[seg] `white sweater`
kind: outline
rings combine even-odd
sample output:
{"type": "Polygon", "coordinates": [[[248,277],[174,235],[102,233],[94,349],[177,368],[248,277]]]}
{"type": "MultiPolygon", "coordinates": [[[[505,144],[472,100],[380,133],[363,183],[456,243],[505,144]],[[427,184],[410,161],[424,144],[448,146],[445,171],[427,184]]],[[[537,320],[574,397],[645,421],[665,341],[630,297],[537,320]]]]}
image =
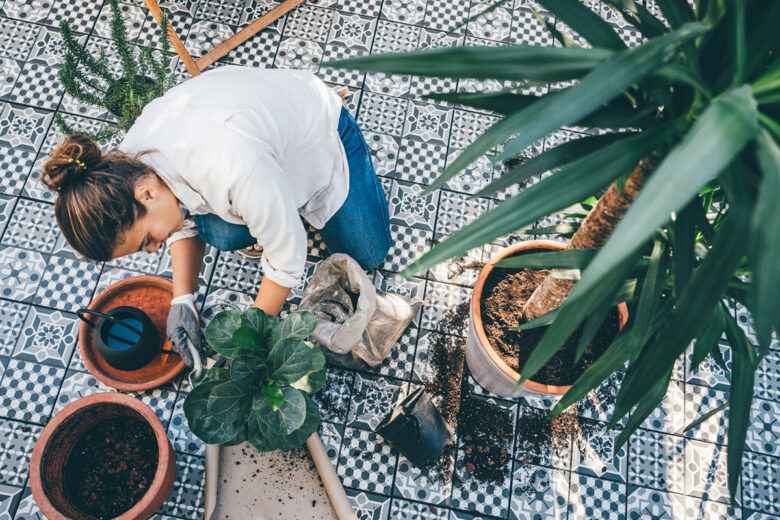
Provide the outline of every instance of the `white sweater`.
{"type": "MultiPolygon", "coordinates": [[[[307,237],[299,215],[320,229],[342,205],[349,191],[348,163],[337,129],[342,104],[339,96],[308,71],[265,69],[225,66],[210,71],[182,83],[147,105],[118,148],[130,154],[153,150],[138,159],[154,169],[176,196],[181,206],[193,214],[213,213],[228,222],[245,225],[264,249],[262,264],[264,274],[279,285],[292,288],[299,283],[305,266],[307,237]]],[[[192,219],[187,219],[182,230],[172,236],[167,243],[197,235],[192,219]]]]}

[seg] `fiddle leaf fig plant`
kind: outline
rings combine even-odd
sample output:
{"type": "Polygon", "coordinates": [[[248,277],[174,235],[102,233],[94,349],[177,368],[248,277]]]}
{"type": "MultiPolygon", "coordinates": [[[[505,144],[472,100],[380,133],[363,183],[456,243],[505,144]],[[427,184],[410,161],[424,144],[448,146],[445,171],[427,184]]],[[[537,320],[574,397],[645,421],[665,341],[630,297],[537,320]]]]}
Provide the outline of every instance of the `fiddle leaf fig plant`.
{"type": "Polygon", "coordinates": [[[320,425],[319,408],[310,396],[322,388],[325,381],[325,358],[319,347],[306,340],[316,327],[316,320],[310,312],[294,312],[281,320],[254,307],[244,312],[232,309],[220,313],[206,326],[205,340],[221,355],[232,360],[230,368],[210,368],[201,382],[189,393],[184,403],[184,412],[192,432],[206,443],[229,446],[248,441],[260,451],[287,450],[300,447],[320,425]]]}

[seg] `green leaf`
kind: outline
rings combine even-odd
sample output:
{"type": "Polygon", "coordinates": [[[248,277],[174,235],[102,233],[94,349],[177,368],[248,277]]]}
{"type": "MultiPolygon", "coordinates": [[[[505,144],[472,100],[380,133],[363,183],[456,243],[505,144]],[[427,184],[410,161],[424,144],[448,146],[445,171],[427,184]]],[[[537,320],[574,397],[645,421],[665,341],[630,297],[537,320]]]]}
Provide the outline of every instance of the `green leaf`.
{"type": "Polygon", "coordinates": [[[275,336],[275,342],[289,338],[300,340],[305,340],[313,333],[316,327],[317,321],[313,314],[307,311],[297,311],[291,313],[284,319],[280,323],[275,336]]]}
{"type": "MultiPolygon", "coordinates": [[[[587,317],[575,350],[575,363],[580,361],[588,345],[596,334],[607,316],[612,306],[608,304],[597,307],[591,315],[587,317]]],[[[606,302],[611,302],[620,290],[620,286],[616,286],[611,293],[605,297],[606,302]]]]}
{"type": "Polygon", "coordinates": [[[309,368],[310,371],[319,371],[324,368],[326,363],[326,359],[320,347],[317,346],[312,343],[306,342],[311,350],[312,356],[311,364],[309,368]]]}
{"type": "Polygon", "coordinates": [[[490,183],[474,196],[483,197],[502,190],[529,178],[592,154],[602,148],[626,137],[624,134],[606,134],[586,137],[569,141],[530,159],[515,167],[490,183]]]}
{"type": "Polygon", "coordinates": [[[245,388],[233,381],[228,382],[220,383],[213,388],[209,397],[207,407],[209,414],[219,421],[226,422],[232,422],[245,419],[252,401],[252,393],[245,388]]]}
{"type": "Polygon", "coordinates": [[[306,441],[319,427],[321,422],[319,409],[314,401],[308,396],[304,394],[305,406],[305,418],[303,424],[296,430],[290,434],[284,436],[283,441],[285,445],[284,449],[293,449],[302,446],[306,441]]]}
{"type": "Polygon", "coordinates": [[[202,383],[195,387],[186,397],[183,408],[190,430],[199,438],[209,444],[221,444],[229,442],[239,434],[239,426],[237,422],[221,422],[214,418],[208,411],[208,401],[211,390],[221,383],[212,381],[206,383],[202,383]]]}
{"type": "Polygon", "coordinates": [[[275,443],[270,440],[265,435],[259,425],[260,423],[259,415],[254,411],[250,412],[247,424],[247,434],[248,440],[259,452],[270,452],[278,449],[275,443]]]}
{"type": "Polygon", "coordinates": [[[280,339],[269,354],[267,361],[271,379],[277,383],[282,384],[289,384],[299,379],[308,372],[312,362],[312,350],[301,340],[292,338],[280,339]]]}
{"type": "MultiPolygon", "coordinates": [[[[625,378],[618,396],[612,421],[618,420],[630,410],[642,397],[647,391],[648,383],[656,380],[659,371],[664,372],[672,367],[676,358],[681,355],[699,331],[709,319],[734,269],[740,260],[747,245],[744,239],[749,213],[736,201],[732,201],[732,205],[715,242],[710,252],[702,262],[684,291],[677,299],[675,309],[652,343],[644,348],[636,362],[625,378]]],[[[572,292],[570,298],[585,279],[584,276],[572,292]]],[[[598,261],[597,257],[591,265],[598,261]]]]}
{"type": "Polygon", "coordinates": [[[310,395],[316,393],[322,389],[326,380],[326,375],[324,370],[320,369],[321,370],[312,371],[307,374],[297,381],[291,384],[290,386],[310,395]]]}
{"type": "MultiPolygon", "coordinates": [[[[635,409],[631,413],[629,419],[621,432],[615,440],[614,453],[617,453],[629,438],[637,429],[657,407],[665,395],[671,378],[672,369],[668,369],[665,374],[652,381],[649,381],[650,388],[646,390],[645,394],[635,409]]],[[[615,415],[610,423],[608,427],[614,427],[615,415]]]]}
{"type": "Polygon", "coordinates": [[[708,354],[718,348],[719,353],[719,341],[723,333],[725,327],[723,303],[715,307],[710,318],[708,323],[702,328],[696,339],[691,359],[691,366],[690,371],[695,372],[698,367],[708,354]]]}
{"type": "Polygon", "coordinates": [[[235,349],[250,351],[260,351],[265,349],[265,342],[261,336],[251,327],[242,326],[235,331],[231,339],[235,349]]]}
{"type": "Polygon", "coordinates": [[[268,371],[264,360],[259,356],[252,356],[242,355],[234,359],[230,368],[230,377],[237,383],[244,386],[256,389],[265,381],[268,375],[268,371]]]}
{"type": "Polygon", "coordinates": [[[522,228],[541,218],[582,200],[608,185],[612,180],[626,171],[634,168],[640,159],[667,140],[676,132],[678,123],[673,122],[609,145],[598,152],[566,165],[550,176],[533,185],[466,226],[435,246],[427,253],[407,267],[402,275],[409,276],[424,271],[444,260],[461,254],[475,247],[522,228]]]}
{"type": "MultiPolygon", "coordinates": [[[[506,118],[489,129],[458,157],[442,176],[446,175],[449,169],[460,171],[460,157],[470,158],[470,148],[478,149],[489,143],[492,148],[514,133],[516,136],[506,147],[498,159],[502,160],[514,156],[539,139],[562,126],[569,125],[581,119],[612,99],[668,61],[673,52],[685,43],[707,31],[700,23],[690,23],[675,31],[653,39],[640,46],[618,53],[586,75],[580,82],[565,90],[563,94],[550,102],[547,97],[533,105],[506,118]]],[[[468,166],[473,159],[461,166],[468,166]]]]}
{"type": "Polygon", "coordinates": [[[214,367],[207,370],[202,382],[212,381],[217,382],[223,382],[231,380],[230,373],[230,369],[221,367],[214,367]]]}
{"type": "Polygon", "coordinates": [[[391,74],[408,74],[426,77],[437,77],[533,81],[563,81],[579,78],[612,55],[612,51],[601,49],[592,49],[549,47],[526,45],[513,45],[501,47],[453,47],[419,50],[410,52],[363,56],[323,63],[322,67],[354,69],[366,72],[381,72],[391,74]]]}
{"type": "Polygon", "coordinates": [[[229,310],[218,313],[205,329],[205,338],[208,344],[218,353],[225,357],[232,358],[238,355],[238,349],[233,345],[232,340],[233,335],[237,329],[241,326],[241,311],[235,310],[229,310]]]}
{"type": "Polygon", "coordinates": [[[730,402],[728,399],[727,401],[720,405],[712,409],[705,413],[695,420],[690,423],[683,431],[683,435],[684,434],[696,428],[708,420],[715,415],[723,411],[729,406],[730,402]]]}
{"type": "Polygon", "coordinates": [[[495,263],[493,267],[514,268],[553,269],[553,268],[566,269],[585,269],[590,262],[595,256],[597,251],[590,249],[569,249],[557,251],[525,254],[505,259],[495,263]]]}
{"type": "Polygon", "coordinates": [[[676,215],[674,222],[673,249],[675,290],[677,295],[681,294],[690,279],[694,269],[694,248],[696,232],[694,226],[693,211],[695,206],[699,204],[699,200],[695,199],[676,215]]]}
{"type": "Polygon", "coordinates": [[[685,23],[695,20],[694,15],[686,0],[656,0],[656,3],[664,16],[668,21],[672,28],[676,29],[685,23]]]}
{"type": "Polygon", "coordinates": [[[183,410],[188,421],[195,419],[200,419],[209,415],[207,404],[212,389],[220,383],[217,381],[207,381],[198,385],[188,393],[183,404],[183,410]]]}
{"type": "Polygon", "coordinates": [[[727,10],[727,19],[730,26],[731,38],[729,38],[732,46],[731,53],[733,57],[735,65],[735,74],[732,85],[741,85],[745,79],[746,60],[747,50],[745,19],[745,0],[729,0],[727,10]]]}
{"type": "Polygon", "coordinates": [[[242,323],[243,327],[249,327],[255,332],[260,339],[260,344],[264,344],[268,342],[275,327],[278,322],[277,318],[269,315],[262,310],[256,307],[251,307],[242,314],[242,323]]]}
{"type": "Polygon", "coordinates": [[[757,339],[764,352],[768,349],[771,339],[772,328],[780,332],[780,302],[778,298],[777,283],[780,278],[780,239],[780,203],[780,149],[777,144],[763,128],[756,139],[756,154],[762,177],[751,225],[751,258],[753,262],[753,283],[751,287],[752,312],[757,339]]]}
{"type": "Polygon", "coordinates": [[[261,386],[261,390],[265,397],[266,402],[271,411],[276,412],[283,405],[284,399],[284,395],[280,387],[275,384],[261,386]]]}
{"type": "Polygon", "coordinates": [[[667,29],[663,23],[652,15],[644,6],[637,4],[632,0],[603,0],[607,5],[612,7],[619,13],[630,23],[638,28],[646,38],[655,38],[667,32],[667,29]]]}
{"type": "Polygon", "coordinates": [[[616,50],[626,49],[626,45],[609,23],[589,9],[578,0],[538,0],[538,3],[550,11],[559,19],[580,35],[594,47],[606,48],[616,50]]]}
{"type": "Polygon", "coordinates": [[[226,442],[222,443],[223,446],[235,446],[240,444],[244,442],[248,439],[248,430],[246,422],[242,422],[238,424],[236,436],[232,439],[226,442]]]}
{"type": "Polygon", "coordinates": [[[655,238],[647,271],[643,283],[634,318],[633,335],[632,342],[629,347],[633,359],[648,339],[654,330],[652,326],[652,318],[657,312],[664,286],[668,262],[667,245],[662,239],[655,238]]]}
{"type": "Polygon", "coordinates": [[[732,349],[733,358],[730,389],[727,444],[728,448],[727,460],[728,476],[728,485],[733,504],[735,503],[742,466],[742,461],[747,431],[750,424],[750,416],[754,387],[754,382],[757,359],[753,347],[746,338],[744,332],[732,317],[728,316],[726,320],[726,334],[732,349]]]}
{"type": "Polygon", "coordinates": [[[288,435],[297,429],[303,424],[306,414],[305,395],[295,388],[286,387],[282,389],[284,397],[283,405],[276,411],[272,411],[264,397],[256,393],[252,403],[252,410],[257,414],[259,427],[267,439],[279,434],[288,435]]]}

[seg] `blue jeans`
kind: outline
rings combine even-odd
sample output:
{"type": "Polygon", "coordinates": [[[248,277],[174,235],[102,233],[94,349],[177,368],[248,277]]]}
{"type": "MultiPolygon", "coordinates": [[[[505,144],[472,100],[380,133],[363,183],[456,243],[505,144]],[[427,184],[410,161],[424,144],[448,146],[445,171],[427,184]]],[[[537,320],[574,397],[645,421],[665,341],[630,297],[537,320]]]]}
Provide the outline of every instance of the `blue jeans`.
{"type": "MultiPolygon", "coordinates": [[[[374,169],[368,146],[356,122],[346,109],[342,108],[338,129],[348,162],[350,181],[347,199],[335,214],[325,224],[320,233],[330,253],[345,253],[353,258],[366,270],[374,269],[382,263],[388,252],[391,244],[388,206],[384,191],[374,169]]],[[[214,214],[194,215],[199,236],[207,243],[222,251],[242,249],[253,245],[258,242],[250,233],[247,226],[229,223],[214,214]]]]}

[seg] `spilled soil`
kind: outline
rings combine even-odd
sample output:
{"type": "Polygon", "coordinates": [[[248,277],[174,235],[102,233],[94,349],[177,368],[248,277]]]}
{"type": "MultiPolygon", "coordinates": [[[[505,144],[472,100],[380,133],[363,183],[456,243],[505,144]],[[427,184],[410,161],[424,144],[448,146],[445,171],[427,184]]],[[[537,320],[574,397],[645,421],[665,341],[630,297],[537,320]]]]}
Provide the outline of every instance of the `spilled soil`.
{"type": "MultiPolygon", "coordinates": [[[[549,270],[494,268],[487,277],[482,294],[482,318],[484,328],[490,343],[512,369],[519,372],[549,327],[541,327],[524,331],[513,331],[508,329],[523,324],[522,309],[538,285],[546,278],[549,270]]],[[[533,377],[533,381],[545,384],[558,385],[571,385],[606,350],[619,331],[617,310],[612,308],[594,337],[588,344],[581,359],[575,363],[575,354],[584,324],[574,331],[547,364],[533,377]]]]}
{"type": "Polygon", "coordinates": [[[158,456],[157,443],[154,432],[146,423],[139,419],[125,416],[106,420],[87,431],[75,445],[65,465],[63,476],[65,493],[75,507],[94,518],[103,519],[115,518],[133,507],[144,495],[152,482],[157,468],[158,456]]]}

